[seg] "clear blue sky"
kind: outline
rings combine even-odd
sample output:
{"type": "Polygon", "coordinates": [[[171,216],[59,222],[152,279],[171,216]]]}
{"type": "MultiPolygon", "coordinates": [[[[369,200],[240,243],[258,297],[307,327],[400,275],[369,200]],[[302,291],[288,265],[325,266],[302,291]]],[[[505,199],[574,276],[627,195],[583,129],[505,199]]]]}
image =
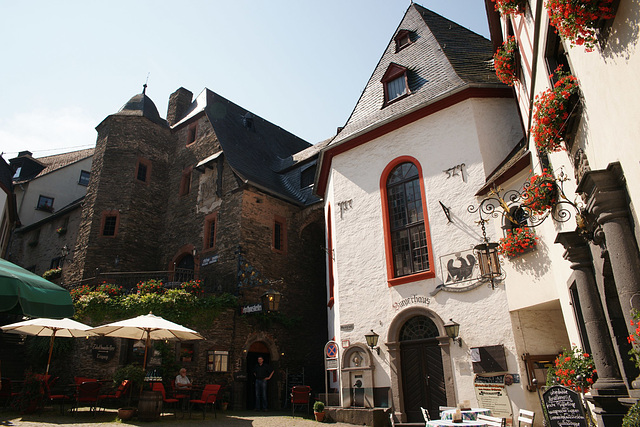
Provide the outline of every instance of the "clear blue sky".
{"type": "MultiPolygon", "coordinates": [[[[30,150],[37,157],[94,146],[97,134],[94,128],[108,115],[117,112],[126,101],[140,91],[149,73],[147,93],[165,118],[169,95],[182,85],[197,95],[206,87],[311,143],[316,143],[333,135],[338,127],[344,125],[385,48],[410,4],[410,0],[246,0],[172,1],[158,0],[60,1],[40,0],[30,1],[0,0],[0,38],[3,42],[0,72],[0,150],[7,161],[23,150],[30,150]]],[[[488,38],[484,0],[423,0],[415,2],[488,38]]]]}

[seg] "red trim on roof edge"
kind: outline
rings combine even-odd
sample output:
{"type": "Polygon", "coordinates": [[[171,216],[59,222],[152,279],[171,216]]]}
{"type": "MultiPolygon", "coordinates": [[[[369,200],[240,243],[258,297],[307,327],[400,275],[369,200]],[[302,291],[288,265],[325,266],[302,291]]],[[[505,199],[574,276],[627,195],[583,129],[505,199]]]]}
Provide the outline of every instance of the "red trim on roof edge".
{"type": "Polygon", "coordinates": [[[343,153],[404,126],[470,98],[513,98],[514,94],[512,88],[468,88],[441,100],[405,115],[363,134],[344,141],[333,147],[329,146],[324,152],[316,192],[319,196],[324,197],[326,190],[326,184],[328,177],[331,161],[334,156],[343,153]]]}

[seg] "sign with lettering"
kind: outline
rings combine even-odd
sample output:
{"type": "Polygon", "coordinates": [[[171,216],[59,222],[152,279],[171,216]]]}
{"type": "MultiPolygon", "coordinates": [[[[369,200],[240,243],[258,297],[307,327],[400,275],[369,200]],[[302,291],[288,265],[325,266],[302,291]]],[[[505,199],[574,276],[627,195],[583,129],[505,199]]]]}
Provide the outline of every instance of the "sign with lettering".
{"type": "Polygon", "coordinates": [[[490,409],[493,416],[510,419],[512,415],[511,403],[509,399],[504,381],[506,375],[486,376],[476,375],[474,382],[474,386],[479,407],[490,409]]]}
{"type": "Polygon", "coordinates": [[[201,264],[203,267],[217,262],[219,258],[219,255],[212,255],[214,256],[209,256],[202,259],[201,264]]]}
{"type": "Polygon", "coordinates": [[[579,394],[568,388],[558,385],[547,389],[543,394],[543,399],[549,419],[550,427],[587,427],[587,423],[584,408],[579,394]]]}
{"type": "Polygon", "coordinates": [[[93,341],[93,344],[91,345],[92,355],[93,359],[99,361],[103,362],[107,362],[111,360],[115,354],[116,348],[115,340],[110,337],[99,337],[93,341]]]}
{"type": "Polygon", "coordinates": [[[398,302],[394,302],[392,306],[397,311],[403,308],[411,305],[420,304],[429,306],[430,302],[430,298],[422,295],[415,294],[411,296],[403,299],[398,302]]]}
{"type": "Polygon", "coordinates": [[[260,303],[244,306],[241,309],[241,314],[246,314],[250,313],[261,312],[262,310],[262,304],[260,303]]]}

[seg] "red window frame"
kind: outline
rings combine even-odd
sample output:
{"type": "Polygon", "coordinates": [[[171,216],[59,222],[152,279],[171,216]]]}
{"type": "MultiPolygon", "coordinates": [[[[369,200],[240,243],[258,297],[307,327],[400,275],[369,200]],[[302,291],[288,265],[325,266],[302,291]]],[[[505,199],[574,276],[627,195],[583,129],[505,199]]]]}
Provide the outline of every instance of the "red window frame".
{"type": "Polygon", "coordinates": [[[417,159],[410,156],[402,156],[395,159],[388,164],[383,171],[380,180],[380,189],[382,208],[387,274],[389,287],[422,280],[434,278],[435,274],[433,255],[428,218],[428,214],[426,202],[426,197],[423,174],[421,166],[417,159]],[[387,185],[387,181],[392,170],[398,165],[409,162],[416,166],[418,173],[423,214],[423,218],[427,244],[429,269],[404,276],[395,277],[391,232],[391,224],[389,213],[387,185]]]}
{"type": "Polygon", "coordinates": [[[408,83],[407,68],[397,64],[391,63],[383,76],[381,80],[384,90],[384,100],[383,107],[389,104],[393,103],[410,95],[411,93],[408,83]],[[392,99],[389,99],[389,89],[388,84],[399,78],[404,78],[405,91],[406,92],[392,99]]]}
{"type": "Polygon", "coordinates": [[[117,210],[110,210],[106,211],[103,211],[101,215],[100,236],[107,238],[114,238],[118,235],[120,218],[120,212],[117,210]],[[106,235],[104,234],[106,222],[107,222],[107,218],[112,218],[115,217],[114,231],[112,235],[106,235]]]}
{"type": "Polygon", "coordinates": [[[204,233],[203,244],[203,251],[207,251],[214,250],[215,248],[217,232],[217,217],[218,213],[215,212],[206,216],[205,217],[204,233]],[[213,237],[211,235],[213,227],[213,237]]]}

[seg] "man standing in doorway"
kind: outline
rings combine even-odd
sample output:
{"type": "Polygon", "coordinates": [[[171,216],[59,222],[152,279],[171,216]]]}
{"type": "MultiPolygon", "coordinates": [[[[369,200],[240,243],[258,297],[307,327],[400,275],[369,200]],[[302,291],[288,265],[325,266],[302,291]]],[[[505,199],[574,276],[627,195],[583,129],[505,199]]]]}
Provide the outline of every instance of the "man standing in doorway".
{"type": "Polygon", "coordinates": [[[268,407],[267,398],[267,381],[271,379],[273,372],[270,366],[264,363],[263,357],[258,357],[256,367],[255,365],[254,374],[256,379],[255,384],[255,410],[258,411],[261,409],[266,412],[268,407]]]}

